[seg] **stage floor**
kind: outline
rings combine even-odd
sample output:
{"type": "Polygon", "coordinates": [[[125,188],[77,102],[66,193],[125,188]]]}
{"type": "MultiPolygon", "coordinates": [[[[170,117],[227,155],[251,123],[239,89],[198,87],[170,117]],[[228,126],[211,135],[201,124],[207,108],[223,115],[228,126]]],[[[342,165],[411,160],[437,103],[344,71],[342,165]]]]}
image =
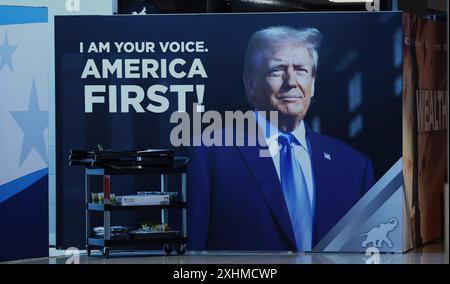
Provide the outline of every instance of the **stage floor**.
{"type": "MultiPolygon", "coordinates": [[[[144,251],[140,252],[118,251],[111,252],[110,258],[104,259],[99,252],[93,251],[92,256],[88,257],[85,251],[80,251],[79,259],[79,263],[84,264],[195,264],[365,264],[370,257],[360,253],[286,253],[253,253],[209,252],[188,252],[184,255],[179,256],[175,254],[167,256],[158,251],[144,251]]],[[[403,254],[380,254],[379,261],[382,264],[439,264],[448,263],[448,254],[444,253],[444,248],[443,244],[438,243],[436,244],[430,244],[423,247],[412,250],[403,254]]],[[[69,260],[70,256],[65,256],[65,251],[59,250],[51,249],[50,254],[51,256],[47,258],[31,259],[8,262],[5,263],[28,264],[64,264],[69,260]]],[[[71,259],[78,262],[78,257],[71,259]]]]}

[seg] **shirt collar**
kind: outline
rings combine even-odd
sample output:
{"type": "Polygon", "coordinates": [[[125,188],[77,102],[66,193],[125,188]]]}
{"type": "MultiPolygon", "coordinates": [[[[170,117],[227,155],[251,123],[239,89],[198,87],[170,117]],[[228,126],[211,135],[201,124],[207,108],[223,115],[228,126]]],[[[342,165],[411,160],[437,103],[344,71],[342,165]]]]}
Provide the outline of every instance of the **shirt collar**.
{"type": "MultiPolygon", "coordinates": [[[[266,142],[269,147],[275,143],[278,146],[277,138],[282,132],[279,131],[277,127],[269,123],[265,117],[261,115],[258,111],[254,111],[256,112],[257,121],[258,125],[264,136],[266,140],[266,142]]],[[[306,133],[305,124],[303,120],[302,120],[297,128],[293,131],[291,133],[297,140],[301,147],[302,147],[309,152],[309,147],[306,138],[306,133]]]]}

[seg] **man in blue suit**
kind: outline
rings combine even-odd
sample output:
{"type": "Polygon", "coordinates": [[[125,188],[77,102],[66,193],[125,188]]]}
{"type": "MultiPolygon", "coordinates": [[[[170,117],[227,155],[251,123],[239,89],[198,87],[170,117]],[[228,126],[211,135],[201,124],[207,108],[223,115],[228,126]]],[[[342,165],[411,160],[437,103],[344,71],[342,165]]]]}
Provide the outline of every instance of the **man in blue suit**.
{"type": "MultiPolygon", "coordinates": [[[[277,26],[258,31],[250,38],[245,58],[243,79],[248,100],[254,106],[259,132],[264,137],[270,153],[269,157],[260,157],[262,146],[204,147],[193,147],[190,165],[188,171],[188,247],[193,250],[228,250],[311,251],[321,239],[365,193],[373,184],[373,174],[370,160],[344,143],[310,130],[304,121],[313,95],[318,58],[317,50],[322,38],[320,32],[313,28],[297,29],[277,26]],[[265,127],[274,123],[260,115],[260,111],[277,111],[276,127],[265,127]]],[[[247,140],[253,133],[236,133],[247,140]]]]}

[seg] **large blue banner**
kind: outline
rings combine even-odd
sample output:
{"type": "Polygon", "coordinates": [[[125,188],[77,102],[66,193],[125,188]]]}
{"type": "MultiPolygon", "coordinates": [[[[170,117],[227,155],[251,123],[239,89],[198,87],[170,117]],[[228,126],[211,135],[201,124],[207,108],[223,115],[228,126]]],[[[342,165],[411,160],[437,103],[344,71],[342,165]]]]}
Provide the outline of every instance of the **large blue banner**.
{"type": "Polygon", "coordinates": [[[0,157],[1,161],[0,170],[0,261],[48,256],[48,103],[48,67],[47,8],[41,8],[6,6],[0,6],[0,157]]]}
{"type": "MultiPolygon", "coordinates": [[[[344,243],[332,246],[320,241],[331,233],[338,239],[338,232],[332,230],[359,200],[391,169],[390,179],[398,178],[398,164],[402,151],[402,32],[401,13],[277,13],[273,14],[171,15],[108,17],[56,17],[57,170],[59,246],[84,246],[84,222],[83,173],[81,168],[69,168],[67,159],[71,149],[89,149],[98,144],[117,150],[153,148],[174,148],[178,155],[191,157],[188,179],[188,230],[189,248],[196,250],[293,250],[310,251],[316,247],[326,251],[328,247],[351,250],[363,250],[369,245],[398,251],[401,246],[401,214],[396,211],[387,217],[381,215],[368,223],[360,219],[360,231],[350,230],[359,237],[348,236],[357,247],[344,243]],[[395,234],[395,246],[389,241],[371,243],[364,234],[381,223],[388,223],[395,234]]],[[[401,185],[396,183],[386,192],[380,183],[377,189],[385,194],[366,214],[371,215],[388,200],[402,209],[401,200],[395,194],[401,185]]],[[[118,182],[119,193],[131,193],[151,182],[128,178],[118,182]]],[[[118,218],[117,222],[133,223],[146,218],[145,214],[118,218]]]]}

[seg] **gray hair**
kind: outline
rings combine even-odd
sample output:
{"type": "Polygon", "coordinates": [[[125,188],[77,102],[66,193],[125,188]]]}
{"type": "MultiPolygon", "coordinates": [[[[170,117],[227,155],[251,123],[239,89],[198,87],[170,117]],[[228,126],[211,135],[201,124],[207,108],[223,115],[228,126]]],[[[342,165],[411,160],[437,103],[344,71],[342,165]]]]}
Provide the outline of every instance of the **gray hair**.
{"type": "Polygon", "coordinates": [[[267,52],[269,48],[275,46],[279,43],[298,44],[304,45],[308,51],[313,62],[312,71],[312,76],[315,77],[318,63],[318,53],[317,51],[323,38],[319,30],[315,28],[310,27],[298,29],[287,26],[274,26],[260,30],[253,34],[249,41],[246,51],[244,65],[244,74],[250,74],[254,71],[256,64],[262,53],[267,52]]]}

